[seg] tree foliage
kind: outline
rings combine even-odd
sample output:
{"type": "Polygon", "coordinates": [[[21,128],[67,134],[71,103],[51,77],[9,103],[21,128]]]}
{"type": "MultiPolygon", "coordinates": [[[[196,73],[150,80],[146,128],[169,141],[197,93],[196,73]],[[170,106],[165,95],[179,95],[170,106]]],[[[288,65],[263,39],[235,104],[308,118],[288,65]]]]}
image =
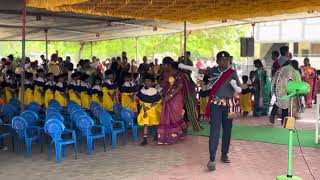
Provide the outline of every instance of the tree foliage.
{"type": "MultiPolygon", "coordinates": [[[[218,51],[225,50],[229,51],[238,60],[240,56],[240,37],[243,37],[250,32],[250,25],[239,25],[237,26],[222,27],[193,31],[188,31],[187,36],[187,50],[191,52],[193,59],[212,59],[218,51]]],[[[175,34],[170,34],[147,36],[137,38],[138,58],[140,61],[144,55],[150,58],[161,58],[167,54],[176,58],[182,54],[183,50],[183,33],[173,33],[175,34]]],[[[136,38],[125,38],[105,41],[89,42],[84,43],[84,46],[80,58],[89,58],[93,55],[103,60],[113,57],[120,56],[122,51],[126,51],[129,59],[136,59],[136,38]]],[[[49,42],[48,47],[48,56],[49,56],[59,50],[59,56],[70,56],[75,60],[79,60],[80,42],[49,42]]],[[[1,41],[0,44],[0,57],[3,57],[13,53],[17,57],[21,57],[21,42],[14,41],[6,42],[1,41]]],[[[31,41],[27,41],[26,46],[26,55],[31,57],[33,59],[38,59],[41,54],[45,54],[46,49],[45,42],[31,41]]]]}

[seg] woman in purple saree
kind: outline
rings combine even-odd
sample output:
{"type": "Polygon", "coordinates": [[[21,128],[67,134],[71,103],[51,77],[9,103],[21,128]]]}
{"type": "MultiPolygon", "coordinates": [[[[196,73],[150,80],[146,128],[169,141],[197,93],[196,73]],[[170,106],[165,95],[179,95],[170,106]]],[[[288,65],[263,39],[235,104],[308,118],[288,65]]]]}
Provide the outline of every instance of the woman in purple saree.
{"type": "Polygon", "coordinates": [[[160,118],[160,122],[158,128],[158,144],[171,144],[176,143],[182,139],[183,139],[183,130],[187,127],[184,118],[184,112],[185,114],[184,107],[184,82],[185,74],[179,71],[174,68],[174,60],[170,57],[165,57],[163,60],[164,69],[162,86],[163,104],[162,110],[160,118]]]}

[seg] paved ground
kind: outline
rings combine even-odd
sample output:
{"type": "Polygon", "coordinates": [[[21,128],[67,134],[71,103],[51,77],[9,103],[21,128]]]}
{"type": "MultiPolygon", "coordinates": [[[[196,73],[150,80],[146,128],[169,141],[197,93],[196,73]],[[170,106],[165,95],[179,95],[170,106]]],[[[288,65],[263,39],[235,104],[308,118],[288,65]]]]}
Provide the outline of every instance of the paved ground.
{"type": "MultiPolygon", "coordinates": [[[[58,180],[62,179],[91,180],[109,179],[116,180],[120,179],[139,180],[164,180],[168,179],[173,180],[229,180],[233,179],[246,180],[250,179],[259,180],[272,180],[278,175],[286,173],[287,157],[287,147],[283,145],[278,145],[263,143],[242,141],[236,140],[232,141],[231,151],[230,155],[232,162],[231,164],[224,164],[218,161],[216,172],[207,172],[206,165],[208,158],[208,138],[204,137],[188,136],[184,141],[176,145],[162,146],[151,144],[146,147],[142,147],[130,143],[126,145],[121,145],[115,150],[111,150],[109,145],[107,152],[103,152],[102,145],[97,145],[93,155],[88,155],[84,153],[79,153],[79,159],[75,161],[72,149],[68,149],[67,157],[63,159],[61,165],[57,166],[54,161],[47,161],[47,149],[41,155],[38,148],[33,149],[33,153],[31,159],[27,160],[24,153],[16,154],[9,151],[0,151],[0,180],[24,180],[51,179],[58,180]]],[[[316,179],[320,179],[320,149],[303,148],[304,154],[316,179]]],[[[312,179],[304,162],[299,148],[295,147],[293,155],[293,166],[294,174],[299,176],[306,180],[312,180],[312,179]]],[[[312,121],[314,113],[309,110],[298,123],[298,128],[309,129],[315,127],[312,121]]],[[[235,123],[240,123],[260,125],[268,124],[266,117],[262,118],[253,118],[239,118],[235,123]]]]}

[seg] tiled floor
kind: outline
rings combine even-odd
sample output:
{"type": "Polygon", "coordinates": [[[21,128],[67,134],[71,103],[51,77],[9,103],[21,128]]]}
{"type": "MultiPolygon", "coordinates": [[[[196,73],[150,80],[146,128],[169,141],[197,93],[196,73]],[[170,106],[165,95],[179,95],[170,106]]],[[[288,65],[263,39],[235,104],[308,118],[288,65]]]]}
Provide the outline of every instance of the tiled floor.
{"type": "MultiPolygon", "coordinates": [[[[231,164],[224,164],[219,161],[217,163],[217,170],[214,172],[208,172],[206,168],[206,164],[208,160],[208,138],[204,137],[188,136],[184,141],[176,145],[162,146],[151,144],[146,147],[131,144],[125,145],[121,145],[115,150],[111,150],[109,145],[107,152],[103,152],[102,146],[97,145],[93,155],[88,155],[80,152],[78,160],[74,160],[73,150],[69,150],[66,158],[62,160],[61,165],[57,166],[54,161],[47,161],[47,151],[41,154],[39,153],[38,148],[33,149],[32,159],[28,160],[24,157],[24,153],[16,154],[9,151],[0,151],[0,180],[34,180],[39,179],[58,180],[62,179],[91,180],[99,179],[114,180],[122,179],[151,180],[164,180],[168,179],[173,180],[229,180],[233,179],[244,180],[273,180],[277,175],[286,174],[287,156],[287,147],[284,145],[278,145],[262,143],[233,140],[230,151],[231,164]]],[[[293,153],[293,172],[305,180],[312,180],[298,147],[295,147],[293,153]]],[[[320,179],[320,149],[303,148],[304,154],[316,179],[320,179]]],[[[309,109],[297,123],[298,128],[309,129],[314,128],[314,123],[308,121],[314,119],[314,113],[309,109]]],[[[267,125],[269,120],[265,117],[257,118],[247,117],[249,118],[239,118],[235,123],[241,123],[259,125],[267,125]]]]}

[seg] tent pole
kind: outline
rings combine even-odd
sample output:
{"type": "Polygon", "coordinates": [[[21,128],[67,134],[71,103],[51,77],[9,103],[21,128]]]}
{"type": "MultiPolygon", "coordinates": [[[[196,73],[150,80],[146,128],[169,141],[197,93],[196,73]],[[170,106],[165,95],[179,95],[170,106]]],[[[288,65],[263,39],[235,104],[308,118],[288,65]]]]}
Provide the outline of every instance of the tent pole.
{"type": "Polygon", "coordinates": [[[135,41],[136,55],[136,63],[139,64],[138,55],[138,37],[135,37],[135,41]]]}
{"type": "Polygon", "coordinates": [[[90,42],[91,52],[91,59],[93,56],[93,50],[92,41],[90,42]]]}
{"type": "Polygon", "coordinates": [[[21,66],[23,70],[22,69],[21,76],[21,106],[21,110],[24,110],[24,104],[25,84],[24,86],[25,78],[25,46],[26,40],[25,42],[26,30],[26,0],[23,0],[22,18],[22,53],[21,66]]]}
{"type": "Polygon", "coordinates": [[[184,63],[187,64],[187,24],[185,20],[184,23],[184,63]]]}
{"type": "Polygon", "coordinates": [[[48,69],[48,29],[44,29],[45,35],[45,43],[46,53],[45,70],[47,73],[48,69]]]}

